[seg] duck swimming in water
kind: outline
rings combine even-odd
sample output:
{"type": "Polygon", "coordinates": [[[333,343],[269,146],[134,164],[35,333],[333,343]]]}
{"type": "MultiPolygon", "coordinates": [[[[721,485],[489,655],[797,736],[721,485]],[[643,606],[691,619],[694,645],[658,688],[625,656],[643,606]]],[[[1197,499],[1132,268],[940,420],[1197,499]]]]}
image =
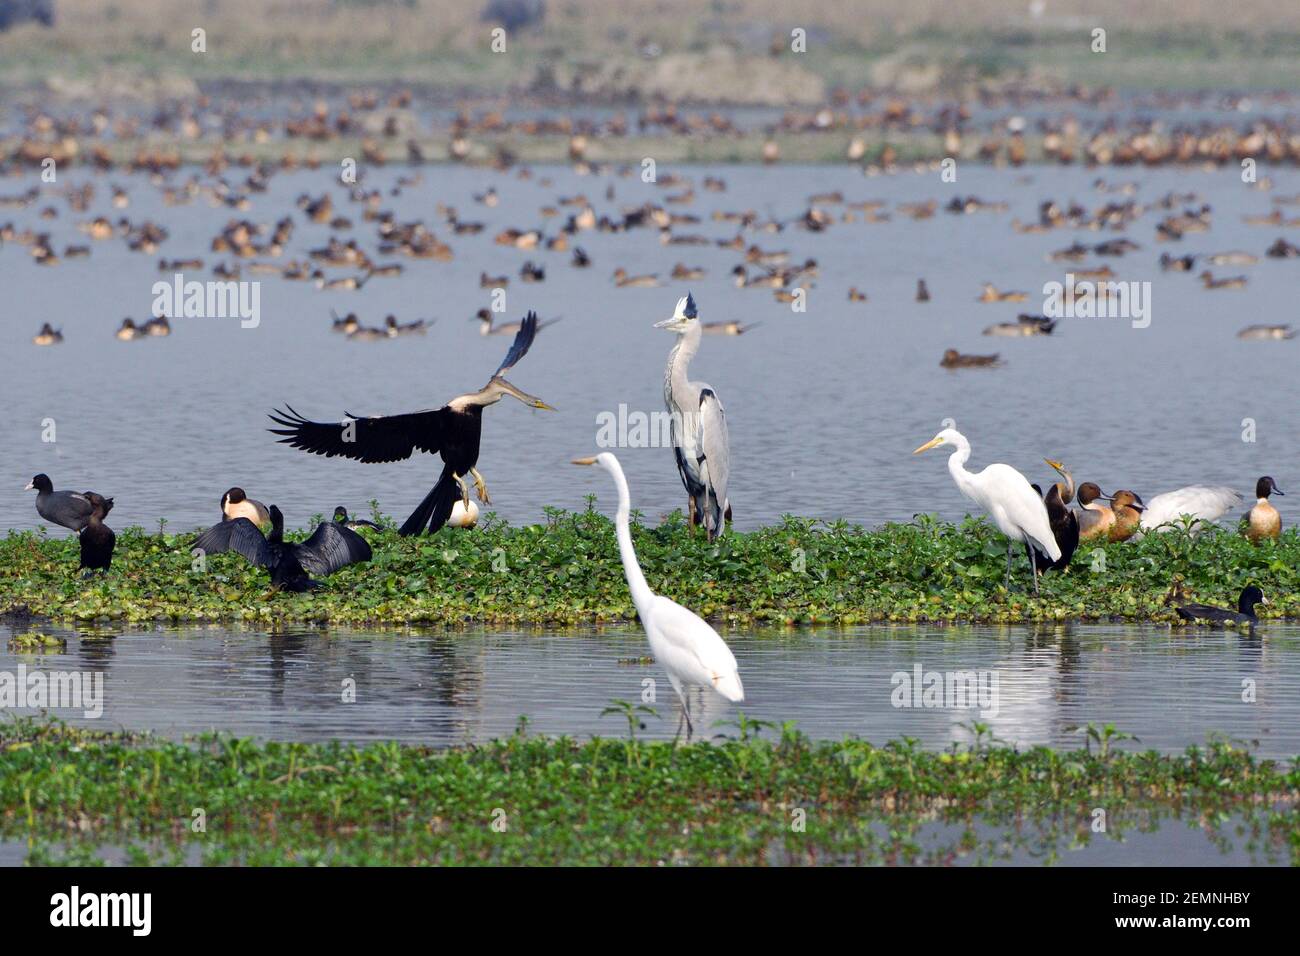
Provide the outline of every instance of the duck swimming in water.
{"type": "Polygon", "coordinates": [[[955,349],[950,348],[945,351],[940,363],[941,367],[953,368],[995,367],[1001,364],[999,354],[981,355],[975,355],[961,354],[955,349]]]}
{"type": "Polygon", "coordinates": [[[62,343],[63,337],[61,330],[55,330],[48,322],[43,324],[39,331],[32,339],[33,344],[40,346],[47,346],[62,343]]]}
{"type": "Polygon", "coordinates": [[[123,341],[128,341],[137,339],[143,336],[143,330],[134,323],[133,319],[128,317],[123,319],[122,323],[114,334],[116,338],[123,341]]]}
{"type": "MultiPolygon", "coordinates": [[[[491,335],[517,335],[522,326],[522,322],[512,322],[496,323],[494,313],[483,307],[471,318],[480,322],[480,334],[484,336],[491,335]]],[[[552,319],[542,320],[537,323],[537,331],[559,321],[560,316],[552,319]]]]}
{"type": "Polygon", "coordinates": [[[207,530],[194,541],[191,549],[204,555],[235,551],[257,566],[267,568],[271,575],[272,587],[300,593],[322,587],[321,583],[309,575],[327,576],[350,564],[369,561],[373,555],[370,546],[358,533],[334,521],[322,522],[304,543],[288,543],[283,540],[284,520],[279,508],[272,504],[269,510],[272,529],[268,539],[253,522],[243,517],[223,521],[207,530]]]}
{"type": "Polygon", "coordinates": [[[1245,327],[1236,334],[1239,339],[1250,341],[1263,341],[1288,340],[1296,337],[1296,331],[1289,325],[1270,325],[1256,324],[1245,327]]]}
{"type": "Polygon", "coordinates": [[[1240,595],[1236,611],[1203,604],[1193,604],[1179,605],[1175,607],[1177,613],[1184,621],[1217,625],[1230,624],[1246,624],[1252,626],[1259,620],[1254,610],[1257,604],[1269,604],[1259,587],[1251,585],[1243,589],[1240,595]]]}
{"type": "MultiPolygon", "coordinates": [[[[88,496],[93,493],[79,493],[67,491],[54,491],[50,477],[42,473],[33,477],[24,490],[37,490],[36,511],[46,520],[71,530],[79,532],[86,527],[95,508],[88,496]]],[[[104,515],[113,506],[113,499],[95,495],[105,502],[104,515]]]]}

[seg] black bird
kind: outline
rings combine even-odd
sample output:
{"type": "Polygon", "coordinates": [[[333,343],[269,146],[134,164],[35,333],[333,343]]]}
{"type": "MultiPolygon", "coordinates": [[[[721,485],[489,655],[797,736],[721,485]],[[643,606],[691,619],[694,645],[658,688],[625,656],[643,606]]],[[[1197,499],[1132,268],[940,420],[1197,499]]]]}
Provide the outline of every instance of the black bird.
{"type": "Polygon", "coordinates": [[[1257,604],[1269,604],[1259,587],[1251,585],[1243,589],[1239,598],[1237,611],[1201,604],[1178,605],[1175,609],[1180,617],[1190,622],[1207,622],[1217,624],[1234,623],[1254,625],[1258,620],[1255,610],[1257,604]]]}
{"type": "Polygon", "coordinates": [[[234,550],[255,565],[267,568],[271,573],[272,588],[303,592],[322,586],[320,582],[312,579],[310,575],[327,576],[350,564],[369,561],[373,555],[370,546],[358,533],[336,522],[322,522],[304,543],[290,543],[283,540],[284,518],[276,505],[269,508],[272,530],[268,539],[253,522],[243,517],[223,521],[208,529],[194,541],[192,548],[206,555],[234,550]]]}
{"type": "MultiPolygon", "coordinates": [[[[88,495],[93,493],[78,493],[67,491],[54,491],[50,478],[43,473],[37,475],[26,485],[24,490],[37,490],[36,510],[46,520],[72,530],[80,532],[89,522],[94,507],[88,495]]],[[[113,498],[102,498],[106,502],[105,515],[113,504],[113,498]]]]}
{"type": "Polygon", "coordinates": [[[102,522],[112,507],[112,499],[107,499],[93,492],[85,492],[85,498],[91,503],[92,511],[87,523],[80,533],[80,569],[109,569],[115,546],[115,532],[102,522]]]}
{"type": "Polygon", "coordinates": [[[381,527],[377,524],[368,520],[350,518],[346,508],[340,505],[335,508],[333,515],[333,520],[351,529],[366,528],[378,530],[381,527]]]}
{"type": "Polygon", "coordinates": [[[476,468],[479,453],[483,409],[509,395],[534,409],[555,410],[541,399],[524,393],[501,376],[526,356],[538,329],[538,316],[531,310],[522,322],[508,354],[483,389],[456,397],[440,408],[390,416],[349,417],[338,423],[321,423],[304,419],[290,406],[269,416],[275,423],[286,427],[269,431],[284,436],[278,441],[326,457],[341,456],[368,463],[393,462],[408,459],[416,450],[440,454],[445,465],[437,483],[399,529],[400,535],[418,535],[426,524],[432,533],[442,527],[450,516],[455,500],[460,497],[468,509],[469,491],[465,476],[473,477],[480,501],[490,504],[485,481],[476,468]]]}
{"type": "MultiPolygon", "coordinates": [[[[1049,557],[1035,547],[1033,549],[1036,555],[1030,555],[1031,561],[1038,572],[1061,571],[1067,567],[1078,546],[1079,532],[1077,517],[1066,505],[1062,497],[1060,483],[1054,483],[1043,497],[1054,538],[1061,552],[1061,558],[1053,563],[1049,557]]],[[[1034,482],[1031,486],[1041,495],[1041,488],[1034,482]]],[[[1026,547],[1027,551],[1033,546],[1027,543],[1026,547]]]]}

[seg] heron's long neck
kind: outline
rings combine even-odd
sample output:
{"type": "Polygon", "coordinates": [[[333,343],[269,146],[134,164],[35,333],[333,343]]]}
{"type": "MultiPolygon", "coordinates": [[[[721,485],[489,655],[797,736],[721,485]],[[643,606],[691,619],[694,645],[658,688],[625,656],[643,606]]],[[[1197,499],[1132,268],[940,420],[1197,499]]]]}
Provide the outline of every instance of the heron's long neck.
{"type": "Polygon", "coordinates": [[[688,373],[689,363],[699,349],[702,333],[702,327],[696,322],[682,334],[678,336],[678,341],[670,353],[666,370],[665,395],[671,408],[671,395],[676,391],[680,393],[689,384],[688,373]]]}
{"type": "Polygon", "coordinates": [[[633,600],[639,612],[643,614],[653,595],[637,560],[630,532],[630,494],[627,482],[621,469],[612,473],[618,490],[619,502],[615,520],[620,554],[626,577],[633,600]]]}
{"type": "Polygon", "coordinates": [[[970,456],[971,450],[968,444],[963,443],[958,445],[948,460],[948,469],[959,489],[969,498],[973,498],[972,491],[972,474],[964,467],[970,456]]]}

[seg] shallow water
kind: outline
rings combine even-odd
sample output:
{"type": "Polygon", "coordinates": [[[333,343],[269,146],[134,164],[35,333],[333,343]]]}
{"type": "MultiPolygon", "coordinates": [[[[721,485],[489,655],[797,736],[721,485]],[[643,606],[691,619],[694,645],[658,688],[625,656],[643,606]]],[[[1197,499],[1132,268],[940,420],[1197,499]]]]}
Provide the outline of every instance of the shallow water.
{"type": "MultiPolygon", "coordinates": [[[[735,732],[739,710],[752,720],[791,721],[813,738],[861,737],[880,743],[906,734],[932,749],[970,741],[973,720],[1007,743],[1071,748],[1083,742],[1077,726],[1109,723],[1139,739],[1116,745],[1174,753],[1218,735],[1246,742],[1260,755],[1287,759],[1300,752],[1300,626],[1268,623],[1252,641],[1232,632],[1176,631],[1160,626],[1079,625],[1045,629],[960,627],[868,627],[829,631],[728,634],[747,691],[744,704],[734,708],[712,694],[691,696],[697,736],[735,732]],[[974,699],[902,700],[900,674],[913,678],[917,665],[923,674],[977,671],[987,696],[974,699]],[[1243,703],[1243,689],[1254,688],[1255,703],[1243,703]]],[[[658,717],[646,717],[640,737],[671,738],[678,720],[675,697],[661,669],[644,661],[647,648],[639,631],[619,628],[577,632],[362,633],[343,629],[272,634],[216,627],[82,632],[41,628],[68,640],[63,654],[0,653],[0,673],[34,668],[104,674],[103,716],[87,721],[80,711],[54,711],[74,723],[178,735],[213,730],[280,740],[398,740],[441,746],[508,736],[525,716],[529,732],[580,737],[627,733],[623,717],[600,715],[613,698],[640,702],[647,689],[655,692],[658,717]],[[355,701],[343,701],[347,680],[354,681],[355,701]]],[[[12,630],[0,628],[6,646],[12,630]]]]}
{"type": "MultiPolygon", "coordinates": [[[[751,528],[787,513],[879,523],[930,509],[955,518],[967,511],[938,454],[914,460],[910,454],[951,415],[973,443],[972,468],[1007,460],[1040,482],[1049,476],[1043,456],[1063,458],[1079,478],[1153,494],[1194,482],[1227,483],[1248,491],[1259,474],[1297,475],[1297,342],[1247,343],[1233,337],[1244,324],[1292,321],[1300,263],[1272,260],[1215,273],[1250,275],[1246,291],[1204,292],[1194,277],[1157,269],[1159,253],[1252,251],[1296,230],[1247,226],[1240,215],[1270,210],[1270,193],[1245,189],[1236,171],[961,168],[956,185],[911,172],[871,179],[841,167],[667,167],[659,175],[722,176],[728,192],[697,191],[693,205],[672,208],[702,217],[677,231],[730,238],[735,227],[709,219],[713,209],[747,209],[788,220],[803,214],[810,194],[840,189],[849,201],[879,198],[888,204],[971,195],[1011,204],[1008,212],[836,225],[822,233],[747,234],[746,241],[821,262],[806,314],[795,314],[766,290],[734,288],[728,273],[741,256],[718,247],[663,246],[653,230],[578,236],[595,265],[573,270],[567,253],[503,249],[491,237],[503,226],[559,228],[538,211],[561,195],[586,194],[600,215],[677,193],[617,176],[579,177],[567,168],[539,168],[531,181],[479,169],[425,167],[422,183],[384,201],[404,222],[422,218],[456,249],[451,263],[411,262],[401,279],[374,279],[360,292],[322,292],[307,284],[262,277],[260,327],[242,330],[235,319],[177,319],[171,338],[122,343],[111,336],[123,316],[147,317],[159,258],[201,257],[213,267],[208,241],[227,220],[241,216],[269,224],[291,211],[298,224],[286,260],[325,243],[329,227],[304,223],[294,197],[330,191],[361,245],[374,253],[376,237],[330,168],[275,176],[247,214],[196,203],[167,209],[141,177],[67,172],[57,188],[98,181],[92,210],[73,215],[60,198],[0,213],[0,219],[53,234],[56,248],[87,241],[74,224],[110,210],[109,182],[128,185],[131,221],[151,218],[172,230],[157,256],[129,253],[121,239],[92,243],[92,258],[39,268],[16,242],[0,246],[0,276],[10,308],[0,333],[0,370],[6,397],[0,442],[10,453],[0,479],[0,528],[39,524],[25,481],[42,470],[60,487],[115,495],[114,525],[189,527],[213,521],[222,491],[234,484],[283,507],[292,526],[342,503],[361,513],[371,498],[400,520],[421,500],[442,465],[426,456],[388,466],[322,459],[274,443],[264,414],[282,401],[319,419],[431,407],[481,385],[510,344],[505,337],[481,337],[468,317],[489,303],[478,274],[511,274],[506,314],[564,315],[509,376],[516,385],[557,405],[559,414],[529,411],[511,400],[487,411],[480,464],[499,514],[515,523],[539,520],[546,506],[580,508],[593,491],[607,509],[613,492],[606,477],[569,468],[570,457],[595,451],[599,413],[658,411],[670,335],[652,328],[688,286],[617,290],[609,277],[616,266],[666,277],[677,260],[707,268],[707,278],[690,283],[706,321],[736,319],[762,324],[743,337],[707,337],[691,373],[715,386],[727,407],[733,450],[731,497],[738,527],[751,528]],[[1050,251],[1121,234],[1059,230],[1044,236],[1014,234],[1011,219],[1033,220],[1040,201],[1077,199],[1092,209],[1120,196],[1093,189],[1097,177],[1139,183],[1138,200],[1152,204],[1170,189],[1196,193],[1215,208],[1213,231],[1175,243],[1154,242],[1155,211],[1123,233],[1143,248],[1110,262],[1121,278],[1152,281],[1152,325],[1134,330],[1127,319],[1066,319],[1053,337],[1013,340],[980,336],[984,326],[1041,308],[1043,283],[1062,280],[1068,266],[1045,261],[1050,251]],[[330,309],[358,311],[363,320],[438,318],[429,335],[375,343],[350,342],[330,331],[330,309]],[[1003,354],[1005,368],[948,372],[936,364],[945,348],[1003,354]],[[449,236],[435,210],[442,202],[487,225],[479,236],[449,236]],[[975,303],[984,280],[1032,294],[1024,305],[975,303]],[[28,341],[46,319],[65,332],[65,344],[41,350],[28,341]],[[516,276],[525,258],[546,264],[546,282],[523,286],[516,276]],[[471,196],[495,185],[502,203],[489,210],[471,196]],[[919,276],[928,280],[933,302],[912,301],[919,276]],[[869,303],[846,302],[850,284],[867,290],[869,303]],[[61,210],[53,222],[36,217],[51,202],[61,210]],[[41,440],[46,419],[56,424],[56,442],[41,440]],[[1255,442],[1241,440],[1247,418],[1255,422],[1255,442]]],[[[684,504],[671,450],[661,448],[621,448],[636,506],[651,519],[684,504]]],[[[1300,191],[1300,172],[1269,169],[1278,196],[1300,191]]],[[[374,171],[365,185],[388,189],[406,168],[374,171]]],[[[5,195],[39,184],[30,175],[0,181],[5,195]]]]}

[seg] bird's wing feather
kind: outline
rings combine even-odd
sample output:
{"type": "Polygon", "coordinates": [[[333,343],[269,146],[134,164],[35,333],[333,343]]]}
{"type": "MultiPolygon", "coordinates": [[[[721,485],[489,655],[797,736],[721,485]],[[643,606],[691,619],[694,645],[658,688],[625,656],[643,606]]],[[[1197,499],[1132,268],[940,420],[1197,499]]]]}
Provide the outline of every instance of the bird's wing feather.
{"type": "Polygon", "coordinates": [[[283,428],[268,430],[283,437],[278,441],[325,457],[341,456],[369,463],[393,462],[409,458],[416,449],[430,453],[438,453],[442,447],[447,410],[442,408],[398,415],[355,418],[351,415],[342,422],[324,423],[307,420],[286,404],[286,411],[277,410],[269,417],[283,428]]]}
{"type": "Polygon", "coordinates": [[[706,461],[710,482],[720,505],[726,508],[730,464],[729,459],[729,439],[724,410],[715,392],[707,386],[700,391],[700,421],[701,445],[706,461]]]}
{"type": "Polygon", "coordinates": [[[300,564],[310,574],[323,577],[333,573],[352,563],[369,561],[372,556],[371,547],[360,534],[336,522],[328,521],[320,524],[308,540],[297,547],[296,554],[300,564]]]}
{"type": "Polygon", "coordinates": [[[85,522],[93,512],[93,506],[85,494],[65,491],[52,493],[47,499],[47,504],[42,516],[67,527],[66,522],[85,522]]]}
{"type": "Polygon", "coordinates": [[[702,683],[708,683],[712,672],[731,673],[737,669],[734,654],[712,627],[692,611],[661,595],[656,595],[650,613],[652,621],[648,622],[674,654],[688,658],[696,663],[703,678],[702,683]]]}
{"type": "Polygon", "coordinates": [[[241,517],[220,522],[207,530],[194,541],[192,548],[200,550],[205,554],[214,554],[234,550],[254,565],[266,567],[270,564],[272,557],[270,545],[255,524],[246,518],[241,517]]]}
{"type": "Polygon", "coordinates": [[[1242,500],[1241,494],[1225,486],[1205,486],[1195,485],[1154,496],[1147,505],[1140,522],[1142,528],[1149,529],[1172,522],[1176,522],[1184,515],[1211,522],[1216,520],[1242,500]]]}
{"type": "Polygon", "coordinates": [[[1045,504],[1028,481],[1019,471],[1006,464],[991,464],[976,476],[985,500],[981,502],[991,513],[999,507],[1009,522],[1055,561],[1062,556],[1053,534],[1045,504]]]}
{"type": "Polygon", "coordinates": [[[493,378],[501,375],[513,367],[527,354],[534,340],[538,327],[538,318],[535,312],[530,311],[521,322],[519,330],[504,360],[494,373],[493,378]]]}

